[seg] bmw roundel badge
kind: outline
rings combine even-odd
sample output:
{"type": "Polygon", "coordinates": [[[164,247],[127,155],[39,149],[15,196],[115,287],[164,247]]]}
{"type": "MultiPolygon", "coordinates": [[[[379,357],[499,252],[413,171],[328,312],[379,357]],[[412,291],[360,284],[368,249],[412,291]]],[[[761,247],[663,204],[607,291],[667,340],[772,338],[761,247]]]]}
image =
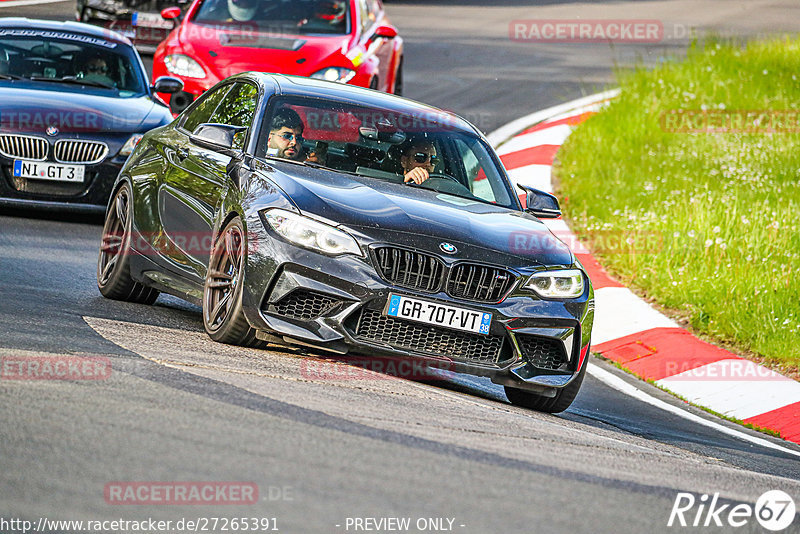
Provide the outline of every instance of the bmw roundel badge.
{"type": "Polygon", "coordinates": [[[57,127],[53,126],[49,126],[46,130],[46,134],[49,136],[55,136],[59,133],[59,129],[57,127]]]}
{"type": "Polygon", "coordinates": [[[445,242],[444,242],[440,244],[440,249],[445,253],[450,254],[454,254],[459,250],[455,246],[449,243],[445,242]]]}

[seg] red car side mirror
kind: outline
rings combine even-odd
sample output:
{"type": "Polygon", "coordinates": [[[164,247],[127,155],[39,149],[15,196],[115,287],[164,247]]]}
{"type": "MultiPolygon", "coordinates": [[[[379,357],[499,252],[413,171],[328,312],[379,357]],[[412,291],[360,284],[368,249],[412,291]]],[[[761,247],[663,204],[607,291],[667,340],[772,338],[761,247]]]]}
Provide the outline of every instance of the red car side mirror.
{"type": "Polygon", "coordinates": [[[371,39],[381,38],[392,39],[398,36],[398,32],[394,27],[386,25],[382,25],[377,27],[371,39]]]}
{"type": "Polygon", "coordinates": [[[162,18],[168,20],[174,20],[180,18],[181,14],[181,9],[175,6],[173,7],[164,8],[160,13],[162,18]]]}

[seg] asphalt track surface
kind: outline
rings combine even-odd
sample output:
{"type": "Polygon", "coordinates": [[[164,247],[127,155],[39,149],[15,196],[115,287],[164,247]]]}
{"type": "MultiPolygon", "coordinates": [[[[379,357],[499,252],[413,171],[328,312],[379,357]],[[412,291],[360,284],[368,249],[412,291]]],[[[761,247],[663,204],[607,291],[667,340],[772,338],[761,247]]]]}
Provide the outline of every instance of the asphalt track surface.
{"type": "MultiPolygon", "coordinates": [[[[95,261],[101,230],[97,219],[5,211],[0,216],[0,356],[80,354],[111,357],[113,372],[108,380],[76,382],[0,380],[0,518],[115,519],[226,517],[276,517],[281,532],[347,532],[347,518],[452,518],[455,532],[664,532],[677,493],[718,494],[724,501],[753,503],[765,490],[782,489],[800,502],[800,458],[789,453],[768,449],[697,425],[626,396],[589,376],[572,408],[556,417],[509,406],[501,388],[470,377],[423,384],[379,375],[332,380],[309,373],[310,365],[321,365],[323,353],[279,347],[265,352],[213,344],[204,334],[198,308],[166,296],[150,307],[104,300],[95,286],[95,261]],[[250,481],[260,488],[260,503],[248,506],[112,506],[104,501],[103,486],[112,481],[250,481]]],[[[745,36],[797,29],[797,9],[792,2],[687,2],[585,3],[496,1],[490,10],[474,0],[412,2],[391,1],[386,8],[406,39],[406,95],[459,112],[489,131],[521,115],[601,89],[612,82],[612,66],[641,59],[649,64],[685,48],[685,39],[642,45],[512,43],[508,38],[508,24],[513,19],[604,18],[660,19],[670,28],[677,24],[745,36]]],[[[72,17],[72,3],[0,8],[0,14],[63,19],[72,17]]],[[[656,397],[679,406],[683,403],[603,363],[593,362],[656,397]]],[[[740,532],[762,531],[753,519],[740,532]]],[[[796,452],[799,447],[766,438],[796,452]]]]}

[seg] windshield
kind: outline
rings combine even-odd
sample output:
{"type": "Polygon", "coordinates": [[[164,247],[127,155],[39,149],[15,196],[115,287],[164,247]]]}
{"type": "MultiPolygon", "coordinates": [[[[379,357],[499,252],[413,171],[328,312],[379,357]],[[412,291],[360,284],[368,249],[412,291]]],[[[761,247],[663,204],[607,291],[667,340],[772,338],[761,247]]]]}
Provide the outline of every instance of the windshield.
{"type": "Polygon", "coordinates": [[[351,173],[359,176],[421,188],[470,200],[496,204],[511,208],[517,207],[503,174],[485,143],[476,135],[457,126],[455,117],[444,112],[424,111],[412,115],[321,99],[276,98],[264,127],[259,155],[327,168],[335,171],[351,173]]]}
{"type": "Polygon", "coordinates": [[[79,84],[113,91],[120,97],[138,96],[146,92],[145,80],[135,53],[131,48],[116,42],[84,35],[58,31],[11,29],[1,29],[0,34],[0,78],[22,78],[45,82],[79,84]]]}
{"type": "Polygon", "coordinates": [[[343,0],[204,0],[192,20],[197,23],[207,23],[228,24],[241,27],[241,23],[247,23],[245,30],[255,30],[279,34],[317,33],[330,34],[344,34],[349,32],[349,1],[343,0]]]}

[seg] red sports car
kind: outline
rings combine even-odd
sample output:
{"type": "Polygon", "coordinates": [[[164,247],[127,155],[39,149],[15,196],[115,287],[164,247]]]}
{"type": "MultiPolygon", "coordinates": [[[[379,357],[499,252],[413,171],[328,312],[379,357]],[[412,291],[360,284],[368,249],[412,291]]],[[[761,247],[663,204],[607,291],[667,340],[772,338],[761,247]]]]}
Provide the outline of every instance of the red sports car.
{"type": "MultiPolygon", "coordinates": [[[[257,71],[299,75],[362,86],[397,94],[402,94],[403,43],[396,30],[387,20],[381,0],[193,0],[181,23],[158,47],[154,56],[153,77],[168,75],[181,79],[184,84],[184,92],[162,96],[176,113],[182,111],[198,96],[224,78],[243,71],[257,71]]],[[[165,18],[178,17],[180,13],[178,9],[166,9],[161,13],[165,18]]]]}

